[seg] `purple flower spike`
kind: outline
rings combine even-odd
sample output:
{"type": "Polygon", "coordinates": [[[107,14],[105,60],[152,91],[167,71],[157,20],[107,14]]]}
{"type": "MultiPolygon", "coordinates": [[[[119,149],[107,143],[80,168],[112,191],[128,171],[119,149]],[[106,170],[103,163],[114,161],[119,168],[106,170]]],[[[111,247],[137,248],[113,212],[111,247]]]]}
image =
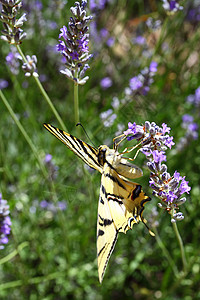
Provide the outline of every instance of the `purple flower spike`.
{"type": "Polygon", "coordinates": [[[184,8],[180,5],[179,5],[178,1],[172,0],[162,0],[163,4],[163,8],[169,13],[174,13],[178,11],[178,10],[182,10],[184,8]]]}
{"type": "Polygon", "coordinates": [[[194,107],[198,109],[193,109],[194,115],[186,114],[185,113],[182,117],[182,128],[185,129],[185,135],[182,137],[180,139],[176,147],[177,152],[178,151],[181,151],[188,146],[189,146],[192,141],[193,140],[197,140],[199,136],[198,130],[199,132],[199,127],[198,125],[194,120],[198,121],[199,119],[199,114],[195,112],[199,111],[200,105],[200,87],[198,87],[193,95],[189,95],[186,100],[192,106],[196,106],[194,107]]]}
{"type": "Polygon", "coordinates": [[[71,7],[71,13],[74,15],[70,19],[68,26],[64,26],[60,29],[61,33],[59,35],[59,43],[57,46],[57,50],[64,56],[65,60],[66,69],[61,71],[65,76],[79,84],[83,85],[87,81],[89,77],[87,76],[83,78],[83,76],[86,70],[84,67],[89,60],[93,56],[89,54],[89,49],[88,45],[89,41],[89,32],[88,34],[89,29],[88,25],[92,18],[92,16],[86,16],[85,5],[86,7],[87,2],[86,0],[82,0],[81,5],[79,2],[75,2],[75,7],[71,7]]]}
{"type": "Polygon", "coordinates": [[[22,43],[22,40],[26,37],[26,33],[24,33],[21,27],[22,27],[24,22],[27,21],[26,16],[26,14],[23,14],[18,20],[17,17],[18,13],[19,13],[22,6],[22,1],[16,0],[3,0],[5,1],[1,1],[2,6],[1,7],[1,21],[3,22],[4,30],[2,30],[2,34],[1,39],[9,43],[10,44],[18,45],[22,43]]]}
{"type": "Polygon", "coordinates": [[[3,244],[4,245],[8,243],[8,239],[7,235],[9,235],[11,230],[10,226],[11,226],[12,223],[10,217],[8,216],[9,214],[9,205],[7,204],[7,200],[3,200],[2,198],[2,194],[0,192],[0,249],[2,249],[4,248],[3,244]]]}
{"type": "Polygon", "coordinates": [[[135,94],[140,94],[145,95],[149,92],[150,88],[150,86],[153,82],[154,81],[153,78],[155,74],[157,71],[157,63],[153,61],[152,63],[151,61],[149,68],[146,68],[140,72],[140,74],[130,79],[129,84],[130,88],[134,93],[135,94]]]}
{"type": "Polygon", "coordinates": [[[166,152],[167,148],[171,149],[174,144],[173,137],[168,135],[170,128],[164,122],[160,128],[155,122],[150,123],[149,121],[146,121],[144,126],[137,125],[134,121],[134,123],[128,122],[128,129],[124,133],[129,141],[135,139],[139,141],[138,146],[141,152],[145,155],[148,162],[146,164],[150,171],[150,177],[149,184],[153,191],[153,195],[157,196],[161,200],[160,207],[166,209],[171,215],[171,220],[175,222],[184,218],[182,213],[178,212],[179,206],[186,201],[186,197],[181,197],[183,193],[188,193],[191,189],[188,184],[184,177],[180,176],[179,172],[175,171],[172,177],[167,171],[167,165],[162,162],[167,161],[166,152]]]}
{"type": "Polygon", "coordinates": [[[46,166],[48,171],[49,179],[52,181],[56,179],[58,174],[58,171],[59,167],[55,165],[55,164],[52,160],[52,156],[51,154],[47,154],[45,157],[44,162],[46,166]]]}

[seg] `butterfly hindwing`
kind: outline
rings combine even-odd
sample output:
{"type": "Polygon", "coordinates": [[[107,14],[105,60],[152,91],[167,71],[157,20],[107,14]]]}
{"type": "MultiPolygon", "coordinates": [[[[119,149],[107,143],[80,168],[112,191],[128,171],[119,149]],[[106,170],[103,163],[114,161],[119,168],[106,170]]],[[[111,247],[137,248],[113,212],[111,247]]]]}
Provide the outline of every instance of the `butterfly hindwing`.
{"type": "Polygon", "coordinates": [[[115,246],[117,240],[118,234],[118,232],[114,223],[109,206],[108,200],[107,200],[105,191],[104,182],[102,182],[100,190],[99,202],[98,206],[97,227],[97,249],[98,271],[100,284],[102,282],[103,276],[110,257],[115,246]]]}
{"type": "Polygon", "coordinates": [[[143,221],[142,214],[144,208],[143,204],[151,199],[146,196],[142,190],[140,185],[127,180],[121,176],[107,164],[105,164],[103,170],[100,192],[98,211],[97,228],[97,248],[98,264],[99,280],[102,281],[109,259],[114,249],[115,244],[117,240],[118,232],[126,233],[129,229],[133,228],[133,224],[143,221]]]}
{"type": "Polygon", "coordinates": [[[44,126],[49,132],[55,136],[60,140],[71,150],[86,163],[86,164],[102,173],[102,166],[99,164],[98,159],[98,155],[99,151],[90,145],[75,137],[69,134],[64,131],[53,126],[45,123],[44,126]]]}

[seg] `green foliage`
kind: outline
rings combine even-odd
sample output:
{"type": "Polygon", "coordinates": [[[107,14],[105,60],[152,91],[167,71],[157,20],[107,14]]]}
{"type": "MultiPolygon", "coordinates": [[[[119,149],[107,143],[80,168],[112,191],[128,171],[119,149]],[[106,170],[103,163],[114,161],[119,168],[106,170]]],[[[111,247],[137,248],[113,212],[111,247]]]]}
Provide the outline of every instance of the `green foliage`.
{"type": "MultiPolygon", "coordinates": [[[[166,299],[182,299],[187,300],[200,298],[199,285],[200,276],[199,239],[200,222],[199,217],[200,146],[199,140],[193,141],[180,152],[168,150],[168,168],[171,174],[177,169],[189,181],[192,189],[182,209],[186,219],[177,224],[182,237],[188,262],[188,271],[183,273],[180,249],[167,212],[158,209],[158,220],[157,234],[173,261],[173,266],[179,271],[176,277],[157,238],[152,238],[142,224],[137,225],[125,235],[121,234],[111,258],[102,285],[98,281],[96,253],[96,223],[100,175],[90,170],[63,145],[43,129],[43,123],[47,122],[60,127],[58,122],[37,86],[33,77],[26,78],[20,69],[17,75],[12,74],[5,62],[5,58],[11,47],[1,40],[1,54],[0,77],[8,81],[9,85],[3,92],[18,119],[27,133],[37,151],[38,158],[45,169],[44,173],[33,152],[2,101],[0,103],[1,116],[0,121],[0,190],[4,199],[8,200],[12,222],[12,232],[9,238],[9,242],[0,253],[0,299],[43,299],[47,300],[60,299],[166,299]],[[48,169],[43,161],[49,152],[53,157],[53,162],[58,168],[56,180],[50,181],[48,175],[48,169]],[[67,209],[54,211],[42,208],[40,204],[44,199],[55,206],[60,201],[65,201],[67,209]]],[[[159,124],[166,123],[172,128],[175,144],[186,132],[181,126],[182,116],[187,113],[197,116],[197,112],[186,100],[188,95],[193,94],[200,85],[199,52],[200,27],[198,23],[190,23],[186,18],[189,1],[185,1],[183,10],[173,15],[167,15],[162,6],[155,1],[110,1],[103,10],[99,11],[96,21],[98,29],[106,28],[115,39],[114,46],[108,47],[105,42],[97,44],[93,36],[90,40],[90,53],[95,53],[87,73],[90,77],[87,83],[79,88],[79,101],[80,119],[88,134],[96,145],[103,144],[112,145],[112,140],[118,131],[118,124],[127,128],[128,121],[142,124],[147,120],[159,124]],[[124,103],[125,94],[124,90],[129,84],[129,80],[150,64],[151,60],[158,62],[158,71],[147,95],[134,95],[130,101],[124,103]],[[99,115],[111,108],[117,117],[111,126],[105,127],[99,115]],[[162,22],[160,29],[153,31],[146,26],[145,21],[149,16],[162,22]],[[100,85],[100,80],[108,75],[112,79],[113,85],[104,91],[100,85]],[[146,48],[131,41],[139,33],[147,39],[146,48]],[[113,97],[118,97],[120,104],[118,108],[112,108],[113,97]]],[[[38,12],[34,7],[36,1],[28,1],[31,9],[23,28],[27,33],[27,38],[22,43],[21,48],[25,54],[36,55],[38,59],[38,73],[46,76],[43,86],[70,133],[90,143],[82,130],[77,130],[74,123],[73,82],[66,79],[59,71],[61,55],[49,49],[57,44],[59,29],[68,22],[70,15],[69,7],[74,4],[71,0],[62,10],[56,0],[57,9],[55,14],[48,1],[42,0],[43,8],[38,12]],[[56,21],[58,27],[53,30],[39,19],[56,21]]],[[[157,206],[158,199],[152,197],[152,201],[145,206],[144,216],[152,226],[152,209],[157,206]]],[[[151,190],[148,186],[148,171],[144,168],[144,177],[138,180],[147,194],[151,196],[151,190]]],[[[140,153],[135,162],[140,167],[144,166],[144,158],[140,153]]]]}

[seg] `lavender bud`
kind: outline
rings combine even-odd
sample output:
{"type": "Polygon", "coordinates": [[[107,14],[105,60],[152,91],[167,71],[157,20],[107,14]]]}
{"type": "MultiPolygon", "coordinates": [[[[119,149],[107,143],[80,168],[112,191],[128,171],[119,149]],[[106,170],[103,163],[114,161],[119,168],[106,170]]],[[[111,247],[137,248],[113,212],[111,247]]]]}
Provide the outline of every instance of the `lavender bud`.
{"type": "Polygon", "coordinates": [[[174,190],[177,189],[178,185],[179,185],[178,181],[174,178],[169,182],[169,186],[172,187],[170,188],[174,190]]]}
{"type": "Polygon", "coordinates": [[[168,172],[164,172],[161,176],[161,177],[163,181],[167,181],[170,177],[170,174],[168,172]]]}
{"type": "Polygon", "coordinates": [[[66,76],[68,78],[73,80],[73,76],[71,71],[69,69],[65,68],[65,70],[61,70],[60,72],[66,76]]]}
{"type": "Polygon", "coordinates": [[[167,166],[164,164],[162,164],[160,170],[162,173],[166,172],[167,170],[167,166]]]}
{"type": "Polygon", "coordinates": [[[77,79],[77,83],[80,85],[84,85],[87,81],[89,78],[89,76],[87,76],[81,79],[77,79]]]}
{"type": "Polygon", "coordinates": [[[159,208],[164,209],[166,209],[166,205],[162,204],[163,203],[159,203],[157,204],[159,208]]]}
{"type": "Polygon", "coordinates": [[[30,77],[31,75],[35,77],[38,77],[39,76],[36,69],[37,58],[34,54],[31,58],[28,54],[26,57],[27,61],[27,63],[23,63],[22,68],[25,73],[25,76],[30,77]]]}
{"type": "Polygon", "coordinates": [[[159,192],[159,190],[160,188],[154,184],[152,182],[151,187],[151,188],[157,192],[159,192]]]}
{"type": "Polygon", "coordinates": [[[186,197],[183,197],[183,198],[176,200],[176,204],[179,206],[186,202],[186,197]]]}
{"type": "MultiPolygon", "coordinates": [[[[151,127],[149,131],[151,135],[154,135],[155,133],[155,128],[151,127]]],[[[151,123],[151,125],[152,125],[152,124],[151,123]]]]}
{"type": "Polygon", "coordinates": [[[150,129],[150,122],[149,121],[145,121],[145,127],[146,131],[149,131],[150,129]]]}
{"type": "Polygon", "coordinates": [[[175,213],[173,216],[174,219],[178,221],[180,221],[184,219],[184,216],[182,212],[177,212],[179,213],[175,213]]]}
{"type": "Polygon", "coordinates": [[[160,148],[161,146],[161,142],[160,141],[156,141],[155,146],[157,147],[155,148],[160,148]]]}
{"type": "Polygon", "coordinates": [[[151,162],[147,162],[147,166],[150,170],[151,171],[154,173],[155,173],[155,167],[153,163],[151,162]]]}

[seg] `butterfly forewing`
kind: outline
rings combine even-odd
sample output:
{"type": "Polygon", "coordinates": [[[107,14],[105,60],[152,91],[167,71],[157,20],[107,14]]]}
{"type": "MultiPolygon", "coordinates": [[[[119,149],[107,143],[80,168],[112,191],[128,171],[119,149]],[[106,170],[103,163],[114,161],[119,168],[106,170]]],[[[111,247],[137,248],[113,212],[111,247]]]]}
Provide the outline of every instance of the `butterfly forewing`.
{"type": "Polygon", "coordinates": [[[101,167],[98,161],[98,156],[99,151],[90,145],[75,137],[49,124],[44,123],[44,126],[49,132],[55,136],[60,140],[71,150],[86,163],[86,164],[102,173],[102,165],[101,167]]]}

